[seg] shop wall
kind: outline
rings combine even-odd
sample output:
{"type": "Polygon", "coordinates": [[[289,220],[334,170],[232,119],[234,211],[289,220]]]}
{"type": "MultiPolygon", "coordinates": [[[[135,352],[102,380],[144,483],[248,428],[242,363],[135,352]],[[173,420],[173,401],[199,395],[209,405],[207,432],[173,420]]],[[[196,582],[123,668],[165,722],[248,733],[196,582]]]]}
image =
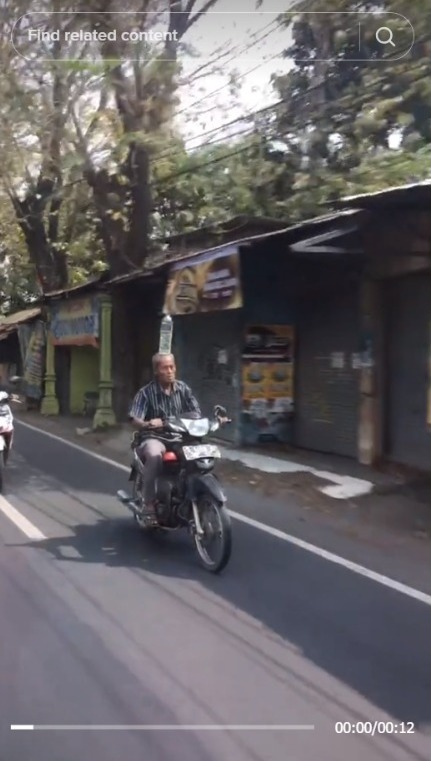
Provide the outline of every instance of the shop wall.
{"type": "Polygon", "coordinates": [[[270,241],[243,252],[241,266],[244,300],[243,316],[244,322],[241,351],[242,357],[241,432],[242,443],[252,445],[269,442],[291,443],[293,435],[295,326],[297,309],[295,300],[296,264],[288,255],[286,245],[270,241]]]}
{"type": "Polygon", "coordinates": [[[112,340],[112,363],[114,388],[113,399],[115,413],[118,420],[126,420],[131,402],[138,389],[152,380],[152,356],[157,352],[162,308],[166,285],[165,281],[152,283],[141,279],[113,289],[112,340]]]}
{"type": "Polygon", "coordinates": [[[19,344],[16,330],[6,338],[0,341],[0,374],[1,382],[7,382],[9,375],[20,374],[22,367],[19,344]]]}
{"type": "Polygon", "coordinates": [[[89,347],[71,347],[70,393],[70,410],[71,414],[82,414],[84,407],[84,395],[88,392],[98,392],[99,376],[99,350],[89,347]]]}
{"type": "Polygon", "coordinates": [[[219,430],[217,437],[230,443],[238,443],[240,434],[240,351],[242,327],[242,310],[229,311],[174,317],[173,351],[177,359],[178,377],[190,385],[199,401],[204,415],[211,415],[216,403],[226,407],[233,423],[219,430]]]}

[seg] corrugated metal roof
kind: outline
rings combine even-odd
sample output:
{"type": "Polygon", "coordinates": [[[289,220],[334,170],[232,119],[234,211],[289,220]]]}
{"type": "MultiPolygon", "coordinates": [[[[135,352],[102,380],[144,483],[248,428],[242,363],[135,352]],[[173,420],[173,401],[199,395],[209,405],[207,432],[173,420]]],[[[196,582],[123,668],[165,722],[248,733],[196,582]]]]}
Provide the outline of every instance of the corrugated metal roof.
{"type": "Polygon", "coordinates": [[[282,229],[286,227],[286,220],[277,219],[271,217],[261,216],[238,215],[226,220],[210,224],[188,231],[171,235],[165,238],[166,243],[172,243],[178,241],[191,239],[201,235],[221,235],[235,232],[235,230],[249,226],[258,226],[269,231],[282,229]]]}
{"type": "Polygon", "coordinates": [[[166,264],[171,264],[176,262],[193,258],[202,254],[216,252],[228,247],[243,245],[265,239],[279,237],[283,235],[291,235],[329,223],[344,219],[362,215],[362,211],[358,209],[346,209],[306,220],[291,226],[285,228],[238,239],[224,243],[216,247],[185,253],[180,256],[173,256],[166,259],[166,264]]]}
{"type": "Polygon", "coordinates": [[[150,277],[155,274],[156,274],[156,270],[154,268],[148,269],[143,268],[131,272],[127,274],[117,276],[105,282],[107,286],[112,284],[116,285],[120,284],[124,282],[128,282],[136,280],[143,278],[150,277]]]}
{"type": "Polygon", "coordinates": [[[8,339],[10,335],[14,332],[15,328],[16,327],[5,327],[3,330],[0,325],[0,341],[2,341],[8,339]]]}
{"type": "Polygon", "coordinates": [[[337,208],[341,208],[347,206],[354,206],[357,208],[371,206],[379,202],[403,205],[409,202],[413,205],[423,204],[428,205],[431,201],[431,180],[425,180],[425,181],[407,184],[399,186],[393,186],[376,191],[348,196],[339,199],[332,204],[337,208]]]}
{"type": "Polygon", "coordinates": [[[54,291],[48,292],[44,295],[44,299],[59,298],[57,297],[66,296],[70,294],[76,294],[77,292],[84,291],[91,287],[99,284],[104,281],[103,275],[97,277],[91,278],[84,283],[74,286],[61,289],[54,291]]]}
{"type": "Polygon", "coordinates": [[[30,309],[20,311],[7,316],[0,320],[0,330],[6,327],[13,327],[16,325],[29,321],[38,317],[41,313],[41,307],[28,308],[30,309]]]}

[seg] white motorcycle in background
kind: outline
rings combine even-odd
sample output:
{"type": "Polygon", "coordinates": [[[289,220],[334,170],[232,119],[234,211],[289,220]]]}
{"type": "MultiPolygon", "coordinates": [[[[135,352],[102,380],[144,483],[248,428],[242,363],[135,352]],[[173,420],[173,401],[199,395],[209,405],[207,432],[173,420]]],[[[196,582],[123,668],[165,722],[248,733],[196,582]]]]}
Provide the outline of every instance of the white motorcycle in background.
{"type": "Polygon", "coordinates": [[[12,395],[5,391],[0,391],[0,494],[3,490],[4,478],[4,469],[6,465],[12,448],[14,431],[14,420],[12,411],[10,405],[11,402],[20,403],[20,400],[14,395],[12,395]]]}

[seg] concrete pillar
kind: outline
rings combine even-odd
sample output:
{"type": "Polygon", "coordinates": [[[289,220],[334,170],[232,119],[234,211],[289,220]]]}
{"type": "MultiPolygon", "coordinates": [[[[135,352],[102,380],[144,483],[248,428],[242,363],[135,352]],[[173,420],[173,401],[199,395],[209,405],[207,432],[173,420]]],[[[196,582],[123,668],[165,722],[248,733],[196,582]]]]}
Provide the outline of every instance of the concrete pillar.
{"type": "Polygon", "coordinates": [[[362,286],[361,303],[362,325],[362,365],[360,371],[360,391],[358,437],[358,457],[361,464],[368,465],[374,465],[381,457],[383,453],[383,373],[384,367],[383,336],[383,315],[381,289],[381,284],[377,281],[365,280],[362,286]]]}
{"type": "Polygon", "coordinates": [[[59,414],[59,403],[56,394],[56,383],[55,360],[55,348],[52,342],[52,338],[48,327],[46,338],[46,359],[45,382],[45,394],[41,406],[41,414],[48,416],[55,416],[59,414]]]}
{"type": "Polygon", "coordinates": [[[93,422],[93,428],[96,429],[104,428],[115,425],[116,421],[112,403],[112,392],[113,388],[112,375],[111,321],[112,321],[112,303],[109,295],[103,294],[100,298],[100,364],[99,387],[99,398],[98,407],[95,414],[93,422]]]}

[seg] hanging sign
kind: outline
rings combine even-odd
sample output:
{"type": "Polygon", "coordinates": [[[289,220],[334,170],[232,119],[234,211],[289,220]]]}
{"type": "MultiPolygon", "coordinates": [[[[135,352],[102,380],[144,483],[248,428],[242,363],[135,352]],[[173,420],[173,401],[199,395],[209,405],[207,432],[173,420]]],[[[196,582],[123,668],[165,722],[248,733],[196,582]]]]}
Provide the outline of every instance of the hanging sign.
{"type": "Polygon", "coordinates": [[[51,313],[50,332],[54,346],[98,346],[99,330],[99,306],[97,296],[65,301],[50,308],[51,313]]]}
{"type": "Polygon", "coordinates": [[[214,251],[209,251],[196,257],[178,262],[172,266],[166,293],[164,312],[173,315],[182,315],[203,312],[221,311],[240,308],[243,304],[241,286],[239,252],[237,247],[230,246],[214,251]]]}
{"type": "Polygon", "coordinates": [[[23,378],[25,385],[25,395],[29,398],[40,399],[42,395],[43,377],[45,357],[45,350],[46,340],[45,325],[42,321],[38,321],[33,327],[28,344],[24,364],[23,378]]]}

